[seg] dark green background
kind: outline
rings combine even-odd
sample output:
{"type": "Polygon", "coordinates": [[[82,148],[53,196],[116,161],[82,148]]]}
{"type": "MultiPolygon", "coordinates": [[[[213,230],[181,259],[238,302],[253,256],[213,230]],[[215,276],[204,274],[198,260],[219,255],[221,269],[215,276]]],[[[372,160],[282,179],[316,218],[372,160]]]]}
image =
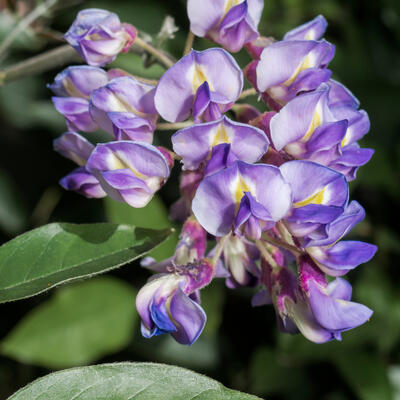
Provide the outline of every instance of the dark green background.
{"type": "MultiPolygon", "coordinates": [[[[349,278],[354,287],[354,299],[367,305],[375,311],[371,321],[362,327],[343,335],[343,342],[334,342],[323,345],[312,344],[300,336],[291,337],[277,332],[273,308],[250,308],[251,292],[246,290],[231,291],[220,285],[209,292],[208,306],[210,310],[212,329],[191,348],[173,346],[162,337],[147,341],[142,338],[136,325],[130,345],[119,352],[97,361],[160,361],[183,366],[205,373],[230,387],[271,399],[318,399],[341,400],[350,399],[383,400],[400,398],[400,339],[399,230],[400,104],[398,99],[400,86],[400,2],[396,0],[365,1],[327,0],[266,0],[260,33],[281,38],[286,31],[320,14],[324,15],[330,24],[325,38],[337,46],[336,55],[330,66],[336,79],[347,85],[361,101],[361,107],[368,112],[371,120],[371,131],[361,143],[363,147],[373,147],[376,152],[371,162],[360,170],[356,181],[351,183],[352,198],[358,200],[366,208],[367,218],[352,232],[352,237],[378,244],[380,250],[372,261],[349,274],[349,278]]],[[[88,200],[75,194],[62,191],[56,182],[71,169],[72,165],[52,151],[52,140],[65,130],[63,119],[53,108],[45,84],[51,81],[58,69],[35,77],[28,77],[0,88],[0,241],[10,240],[17,233],[50,221],[85,222],[106,221],[103,200],[88,200]]],[[[143,1],[104,0],[100,1],[60,1],[51,14],[39,22],[59,32],[65,32],[79,9],[90,7],[105,8],[118,13],[121,19],[152,35],[157,33],[165,14],[172,15],[180,29],[166,47],[174,56],[179,57],[184,45],[188,24],[184,1],[147,0],[143,1]]],[[[48,373],[48,369],[24,364],[0,355],[0,400],[35,378],[48,373]]],[[[28,311],[49,298],[49,293],[35,298],[0,306],[0,339],[4,338],[28,311]]],[[[18,38],[3,65],[8,65],[54,47],[58,43],[30,34],[18,38]]],[[[158,78],[162,70],[156,66],[144,72],[138,57],[123,54],[115,64],[135,73],[154,78],[158,78]]],[[[112,273],[139,289],[148,275],[136,265],[112,273]]],[[[168,183],[160,193],[167,206],[177,198],[177,179],[168,183]]],[[[236,57],[243,67],[250,60],[243,51],[236,57]]],[[[167,144],[169,134],[161,132],[157,134],[157,142],[167,144]]],[[[195,48],[201,49],[213,44],[197,38],[195,48]]],[[[3,18],[0,22],[0,34],[2,40],[7,30],[3,18]]],[[[8,2],[0,1],[2,8],[8,2]]]]}

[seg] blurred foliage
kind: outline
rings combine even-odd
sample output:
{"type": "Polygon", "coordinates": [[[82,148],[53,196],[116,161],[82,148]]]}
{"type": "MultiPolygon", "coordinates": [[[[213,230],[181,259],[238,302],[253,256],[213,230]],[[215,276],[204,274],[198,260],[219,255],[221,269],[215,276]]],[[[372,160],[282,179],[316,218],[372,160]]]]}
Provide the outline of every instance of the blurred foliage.
{"type": "MultiPolygon", "coordinates": [[[[362,106],[370,115],[372,130],[362,141],[362,146],[375,148],[375,154],[370,163],[359,171],[357,180],[351,184],[352,198],[357,200],[366,208],[367,218],[353,233],[351,237],[379,244],[379,250],[374,260],[348,275],[354,287],[354,299],[367,305],[376,311],[368,324],[343,335],[343,341],[316,345],[299,336],[289,336],[278,332],[273,309],[269,307],[250,308],[251,293],[247,289],[231,291],[218,281],[203,292],[203,301],[209,320],[203,336],[190,348],[177,345],[168,337],[158,337],[149,341],[141,338],[138,326],[123,350],[111,355],[99,352],[83,360],[75,360],[75,365],[101,357],[101,362],[126,361],[158,361],[189,367],[208,374],[227,386],[274,400],[284,399],[363,400],[400,399],[400,358],[399,221],[396,215],[400,197],[400,114],[398,110],[398,95],[400,87],[400,2],[396,0],[379,0],[372,2],[357,0],[265,0],[265,8],[259,32],[279,38],[288,30],[322,13],[328,20],[329,26],[326,39],[336,44],[336,55],[331,65],[335,78],[347,85],[360,100],[362,106]]],[[[72,164],[52,152],[51,141],[66,129],[62,117],[53,109],[46,85],[60,71],[50,71],[42,76],[28,77],[0,88],[0,192],[0,235],[3,242],[33,225],[32,215],[44,193],[72,168],[72,164]]],[[[37,23],[55,32],[65,32],[80,9],[89,7],[106,8],[119,14],[122,20],[133,24],[141,31],[155,37],[167,13],[174,17],[179,30],[165,45],[165,49],[178,58],[182,52],[188,27],[184,0],[172,2],[153,0],[129,2],[121,0],[76,1],[68,0],[59,3],[46,18],[42,18],[37,23]]],[[[167,208],[177,199],[177,179],[168,182],[154,201],[140,212],[107,200],[88,200],[73,193],[63,192],[54,210],[42,213],[52,221],[85,222],[140,222],[143,226],[170,227],[167,208]]],[[[36,298],[0,306],[0,338],[12,338],[40,309],[57,306],[58,292],[52,299],[47,293],[36,298]]],[[[4,398],[36,377],[47,374],[54,364],[45,369],[34,366],[39,361],[13,354],[19,361],[14,360],[9,356],[0,358],[0,398],[4,398]]],[[[54,42],[30,30],[17,38],[3,64],[9,65],[53,46],[54,42]]],[[[157,64],[144,71],[140,56],[125,54],[112,64],[148,78],[157,79],[163,71],[157,64]]],[[[0,41],[9,31],[16,18],[14,13],[22,4],[35,1],[0,1],[0,41]],[[5,4],[13,4],[13,9],[5,13],[5,4]]],[[[129,282],[139,289],[149,275],[136,263],[110,274],[129,282]]],[[[168,145],[170,132],[160,132],[156,138],[158,144],[168,145]]],[[[171,240],[156,257],[172,255],[174,245],[171,240]]],[[[196,39],[195,48],[202,49],[212,44],[206,40],[196,39]]],[[[244,51],[236,56],[243,67],[250,59],[244,51]]],[[[119,319],[111,326],[118,332],[127,324],[119,319]]],[[[39,332],[31,331],[31,343],[40,341],[39,332]]],[[[59,347],[66,346],[67,340],[60,337],[59,347]]],[[[51,318],[46,324],[54,324],[59,320],[51,318]]],[[[261,108],[262,104],[253,99],[252,103],[261,108]]],[[[133,310],[135,300],[132,294],[131,305],[133,310]]]]}

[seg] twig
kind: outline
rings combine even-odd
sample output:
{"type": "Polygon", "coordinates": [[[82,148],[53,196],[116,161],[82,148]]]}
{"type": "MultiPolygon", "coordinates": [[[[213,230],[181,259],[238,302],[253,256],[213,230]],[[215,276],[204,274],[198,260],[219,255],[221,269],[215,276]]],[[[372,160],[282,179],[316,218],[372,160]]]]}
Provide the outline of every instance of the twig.
{"type": "Polygon", "coordinates": [[[71,62],[76,62],[82,59],[70,45],[64,45],[51,50],[29,59],[13,65],[3,70],[0,70],[0,86],[10,81],[23,77],[38,74],[56,67],[62,66],[71,62]]]}
{"type": "Polygon", "coordinates": [[[191,51],[195,37],[193,33],[190,30],[187,36],[184,50],[183,55],[185,55],[189,53],[191,51]]]}
{"type": "Polygon", "coordinates": [[[0,45],[0,55],[3,56],[6,51],[10,46],[19,34],[22,32],[33,22],[48,11],[53,5],[57,3],[58,0],[48,0],[40,4],[29,13],[21,20],[19,22],[10,33],[4,40],[0,45]]]}

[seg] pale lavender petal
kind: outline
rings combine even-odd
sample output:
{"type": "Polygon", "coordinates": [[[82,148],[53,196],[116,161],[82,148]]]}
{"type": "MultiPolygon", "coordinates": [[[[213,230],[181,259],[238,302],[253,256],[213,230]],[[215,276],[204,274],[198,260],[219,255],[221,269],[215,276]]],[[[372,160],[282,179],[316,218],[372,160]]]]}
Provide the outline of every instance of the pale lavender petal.
{"type": "Polygon", "coordinates": [[[94,148],[94,146],[82,136],[74,132],[65,132],[62,136],[58,138],[53,141],[53,147],[55,151],[56,151],[65,157],[73,161],[77,164],[81,166],[85,165],[94,148]]]}
{"type": "Polygon", "coordinates": [[[99,181],[90,173],[85,169],[85,168],[81,167],[76,169],[66,176],[60,180],[60,184],[64,189],[68,190],[75,191],[88,198],[102,198],[106,196],[106,194],[100,185],[99,181]]]}
{"type": "Polygon", "coordinates": [[[342,84],[332,79],[327,82],[330,86],[329,97],[329,106],[334,107],[339,106],[343,106],[350,107],[354,109],[358,109],[360,102],[353,94],[349,89],[342,84]]]}
{"type": "Polygon", "coordinates": [[[287,32],[282,40],[319,40],[324,34],[328,25],[326,19],[321,15],[319,15],[312,20],[287,32]]]}
{"type": "Polygon", "coordinates": [[[105,71],[100,68],[88,66],[70,66],[56,76],[53,84],[46,85],[58,96],[65,97],[79,97],[88,99],[92,91],[102,86],[106,85],[109,79],[106,71],[105,71]]]}
{"type": "Polygon", "coordinates": [[[77,131],[92,132],[98,129],[97,125],[92,119],[89,113],[89,104],[88,100],[82,98],[72,97],[51,97],[57,111],[65,117],[68,128],[72,131],[77,131]]]}

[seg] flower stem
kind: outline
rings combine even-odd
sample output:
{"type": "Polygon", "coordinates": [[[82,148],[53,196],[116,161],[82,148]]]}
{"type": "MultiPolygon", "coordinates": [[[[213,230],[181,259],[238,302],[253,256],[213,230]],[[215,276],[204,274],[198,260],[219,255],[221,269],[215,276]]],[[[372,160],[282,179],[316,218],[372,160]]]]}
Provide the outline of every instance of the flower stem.
{"type": "Polygon", "coordinates": [[[261,253],[261,254],[270,265],[275,270],[279,269],[280,267],[277,263],[273,257],[269,252],[265,246],[265,244],[259,239],[255,241],[256,244],[261,253]]]}
{"type": "Polygon", "coordinates": [[[230,233],[223,237],[222,237],[218,244],[212,259],[212,263],[214,267],[215,267],[222,253],[227,240],[231,235],[231,233],[230,233]]]}
{"type": "Polygon", "coordinates": [[[146,51],[148,53],[155,57],[164,67],[169,68],[173,65],[174,65],[174,60],[173,60],[162,52],[157,49],[139,37],[138,36],[135,38],[134,45],[135,45],[146,51]]]}
{"type": "Polygon", "coordinates": [[[156,127],[157,130],[162,130],[166,131],[171,130],[177,130],[188,127],[193,125],[193,121],[190,120],[188,121],[173,123],[158,123],[156,127]]]}
{"type": "Polygon", "coordinates": [[[0,71],[0,86],[10,81],[18,79],[27,76],[35,75],[54,68],[65,65],[71,62],[76,62],[81,60],[81,59],[77,52],[69,45],[64,45],[56,48],[13,65],[0,71]]]}
{"type": "Polygon", "coordinates": [[[245,90],[244,90],[239,97],[240,100],[250,96],[258,94],[257,93],[257,92],[255,88],[250,88],[245,90]]]}
{"type": "Polygon", "coordinates": [[[183,54],[184,55],[188,54],[192,48],[195,36],[194,35],[190,30],[187,36],[187,37],[183,54]]]}
{"type": "Polygon", "coordinates": [[[300,255],[302,253],[301,252],[298,248],[294,246],[276,239],[270,236],[265,233],[262,234],[262,239],[267,242],[272,244],[276,246],[284,248],[290,251],[294,254],[296,255],[300,255]]]}

